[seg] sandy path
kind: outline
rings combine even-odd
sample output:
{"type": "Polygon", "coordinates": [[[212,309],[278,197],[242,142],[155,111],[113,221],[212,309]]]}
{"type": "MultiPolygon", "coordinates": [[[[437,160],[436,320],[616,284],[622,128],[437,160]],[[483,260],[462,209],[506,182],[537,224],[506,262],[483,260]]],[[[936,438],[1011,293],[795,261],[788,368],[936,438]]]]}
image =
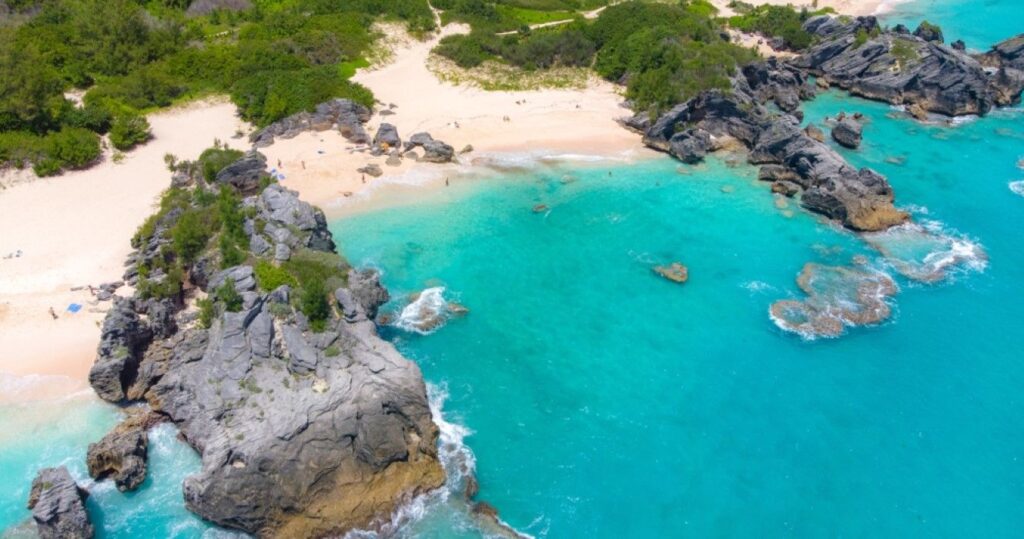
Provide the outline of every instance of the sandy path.
{"type": "Polygon", "coordinates": [[[154,140],[128,154],[119,165],[108,160],[90,169],[67,173],[58,177],[19,183],[0,191],[0,257],[21,249],[22,257],[0,260],[0,369],[0,373],[64,375],[83,381],[93,360],[99,337],[98,324],[109,303],[90,304],[93,299],[87,291],[70,292],[72,287],[118,280],[123,272],[123,261],[130,250],[129,239],[142,221],[151,213],[159,194],[169,185],[170,177],[162,158],[167,153],[192,160],[217,138],[243,149],[243,140],[231,138],[238,129],[248,129],[235,115],[235,107],[225,101],[201,102],[150,116],[154,140]],[[65,310],[72,301],[83,305],[82,311],[72,315],[65,310]],[[48,312],[51,307],[59,314],[55,321],[48,312]]]}

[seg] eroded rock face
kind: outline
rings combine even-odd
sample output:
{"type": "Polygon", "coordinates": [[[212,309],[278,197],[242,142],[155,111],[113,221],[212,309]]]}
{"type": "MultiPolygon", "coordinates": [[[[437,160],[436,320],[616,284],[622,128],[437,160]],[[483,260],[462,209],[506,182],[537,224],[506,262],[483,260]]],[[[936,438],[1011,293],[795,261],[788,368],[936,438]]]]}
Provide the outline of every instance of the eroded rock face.
{"type": "Polygon", "coordinates": [[[384,151],[401,148],[402,142],[399,136],[397,128],[393,125],[389,123],[382,123],[379,128],[373,139],[373,146],[384,151]]]}
{"type": "Polygon", "coordinates": [[[252,194],[260,189],[260,180],[268,175],[266,171],[266,158],[260,152],[250,151],[241,159],[219,171],[216,176],[217,183],[223,185],[229,185],[244,194],[252,194]]]}
{"type": "Polygon", "coordinates": [[[900,31],[882,31],[874,17],[859,17],[846,24],[824,15],[807,20],[803,27],[816,36],[819,41],[792,62],[797,67],[802,68],[856,95],[893,104],[916,105],[926,111],[948,115],[985,114],[997,105],[1003,106],[1018,102],[1024,79],[1012,73],[997,74],[986,71],[980,62],[962,51],[942,44],[941,37],[930,27],[920,27],[914,35],[900,31]]]}
{"type": "MultiPolygon", "coordinates": [[[[154,336],[142,300],[124,300],[109,312],[92,380],[98,394],[117,402],[144,399],[151,409],[174,422],[187,442],[202,456],[202,471],[187,478],[183,486],[186,507],[207,520],[261,536],[302,537],[339,535],[389,517],[397,506],[415,495],[440,486],[445,478],[437,456],[438,429],[432,421],[421,371],[377,335],[374,319],[388,296],[375,271],[352,271],[336,253],[322,212],[298,199],[295,193],[273,184],[241,201],[248,217],[244,230],[265,243],[263,261],[270,257],[269,245],[288,247],[293,254],[329,273],[331,305],[324,325],[315,325],[294,306],[299,304],[288,284],[269,292],[260,290],[251,265],[206,272],[201,287],[208,292],[230,281],[243,301],[237,313],[221,307],[208,330],[193,323],[194,315],[176,310],[171,334],[154,336]]],[[[145,431],[122,425],[90,449],[90,470],[98,477],[114,477],[119,487],[130,488],[144,479],[145,431]]]]}
{"type": "Polygon", "coordinates": [[[802,189],[801,202],[805,208],[837,220],[853,230],[881,230],[906,221],[909,216],[893,207],[893,192],[886,179],[870,169],[857,170],[821,140],[800,128],[797,115],[771,112],[765,107],[765,102],[775,102],[776,96],[794,94],[810,97],[813,93],[807,81],[774,62],[765,62],[761,65],[745,67],[743,76],[734,78],[732,92],[707,91],[671,109],[652,122],[643,113],[626,122],[629,127],[643,131],[645,145],[669,153],[686,162],[698,162],[714,145],[704,143],[713,137],[734,139],[750,150],[747,161],[763,166],[759,176],[766,181],[779,182],[786,193],[794,194],[802,189]]]}
{"type": "Polygon", "coordinates": [[[112,478],[120,492],[134,490],[145,480],[147,469],[148,443],[147,428],[160,419],[153,414],[136,413],[121,423],[99,441],[89,446],[87,454],[88,475],[97,480],[112,478]]]}
{"type": "Polygon", "coordinates": [[[77,485],[66,468],[62,466],[58,468],[47,468],[40,470],[32,483],[28,504],[37,527],[40,539],[91,539],[94,535],[94,528],[86,510],[85,503],[88,493],[77,485]]]}
{"type": "Polygon", "coordinates": [[[319,104],[313,112],[300,112],[272,124],[250,136],[250,140],[257,148],[271,145],[277,137],[288,139],[293,138],[306,131],[321,131],[336,128],[341,135],[351,142],[357,144],[365,144],[371,141],[363,125],[370,120],[371,111],[366,107],[347,99],[339,98],[319,104]]]}
{"type": "Polygon", "coordinates": [[[863,129],[860,123],[850,118],[844,118],[833,127],[831,134],[834,141],[847,148],[854,149],[859,147],[862,140],[863,129]]]}

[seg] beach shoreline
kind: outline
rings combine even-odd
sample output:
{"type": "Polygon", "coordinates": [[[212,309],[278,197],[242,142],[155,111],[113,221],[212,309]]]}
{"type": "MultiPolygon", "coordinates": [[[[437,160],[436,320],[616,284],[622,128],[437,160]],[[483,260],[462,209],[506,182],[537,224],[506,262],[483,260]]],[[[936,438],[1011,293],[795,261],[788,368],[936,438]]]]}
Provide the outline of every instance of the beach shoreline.
{"type": "MultiPolygon", "coordinates": [[[[181,159],[194,159],[217,139],[241,151],[249,148],[248,139],[235,137],[252,129],[236,116],[235,107],[223,97],[193,102],[148,116],[155,138],[115,164],[109,156],[93,168],[35,180],[23,171],[0,172],[0,230],[0,256],[22,252],[21,256],[0,260],[0,350],[0,374],[36,378],[41,386],[64,387],[49,376],[68,377],[66,393],[80,390],[93,362],[107,302],[97,302],[86,286],[120,280],[132,233],[154,209],[160,193],[170,185],[170,175],[162,159],[167,152],[181,159]],[[66,309],[73,303],[82,306],[74,315],[66,309]]],[[[616,122],[632,112],[622,106],[621,87],[593,77],[584,88],[494,91],[440,81],[430,68],[431,49],[441,37],[468,30],[462,25],[449,25],[426,42],[412,39],[389,25],[390,61],[356,73],[353,80],[370,88],[378,100],[377,112],[366,127],[372,135],[384,121],[396,125],[403,140],[424,131],[454,147],[458,163],[444,164],[424,163],[406,157],[395,167],[348,142],[336,131],[307,132],[260,149],[281,176],[280,183],[324,210],[329,219],[415,200],[417,190],[443,188],[449,181],[496,173],[522,162],[546,163],[557,159],[608,162],[653,158],[660,155],[644,147],[640,138],[616,122]],[[370,163],[379,165],[384,173],[378,179],[356,171],[370,163]]],[[[890,5],[885,2],[823,1],[846,15],[869,14],[890,5]]]]}

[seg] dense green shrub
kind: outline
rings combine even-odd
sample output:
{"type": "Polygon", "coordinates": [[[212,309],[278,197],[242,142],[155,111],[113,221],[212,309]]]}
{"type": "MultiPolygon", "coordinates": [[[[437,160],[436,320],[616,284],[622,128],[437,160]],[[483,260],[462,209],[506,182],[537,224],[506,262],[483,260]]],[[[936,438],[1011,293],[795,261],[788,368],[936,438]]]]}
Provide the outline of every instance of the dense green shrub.
{"type": "Polygon", "coordinates": [[[296,279],[284,269],[267,260],[262,259],[256,262],[254,269],[255,277],[259,288],[265,291],[271,291],[283,285],[288,285],[294,287],[298,284],[296,279]]]}
{"type": "Polygon", "coordinates": [[[769,37],[781,37],[786,46],[795,50],[801,50],[812,44],[813,36],[802,28],[804,21],[812,15],[805,8],[798,12],[791,6],[762,5],[749,10],[745,13],[731,17],[729,21],[730,26],[746,32],[754,32],[769,37]]]}
{"type": "Polygon", "coordinates": [[[328,297],[328,290],[323,280],[319,279],[315,279],[304,283],[298,297],[299,309],[309,320],[311,329],[317,332],[323,331],[326,327],[326,322],[330,317],[331,313],[331,309],[328,297]]]}
{"type": "Polygon", "coordinates": [[[202,173],[204,180],[208,183],[213,183],[219,171],[243,157],[244,153],[238,150],[227,148],[214,147],[203,151],[197,161],[198,169],[202,173]]]}
{"type": "Polygon", "coordinates": [[[76,169],[85,167],[95,162],[101,156],[101,150],[99,138],[96,134],[86,129],[69,127],[45,136],[42,144],[43,156],[37,160],[33,168],[38,175],[45,176],[56,174],[65,168],[76,169]]]}
{"type": "Polygon", "coordinates": [[[209,328],[216,314],[215,304],[213,300],[209,298],[198,299],[196,303],[198,310],[197,323],[200,328],[209,328]]]}
{"type": "Polygon", "coordinates": [[[118,150],[125,151],[129,150],[146,141],[151,137],[150,126],[148,122],[143,116],[131,113],[123,113],[115,117],[112,123],[109,134],[111,145],[118,150]]]}
{"type": "Polygon", "coordinates": [[[174,251],[183,262],[190,264],[194,262],[200,253],[202,253],[215,231],[213,220],[209,212],[198,209],[191,209],[184,212],[171,230],[171,238],[174,251]]]}
{"type": "Polygon", "coordinates": [[[222,285],[215,290],[215,296],[218,302],[223,303],[225,311],[230,312],[237,312],[241,310],[243,303],[243,298],[236,289],[234,281],[228,277],[222,285]]]}

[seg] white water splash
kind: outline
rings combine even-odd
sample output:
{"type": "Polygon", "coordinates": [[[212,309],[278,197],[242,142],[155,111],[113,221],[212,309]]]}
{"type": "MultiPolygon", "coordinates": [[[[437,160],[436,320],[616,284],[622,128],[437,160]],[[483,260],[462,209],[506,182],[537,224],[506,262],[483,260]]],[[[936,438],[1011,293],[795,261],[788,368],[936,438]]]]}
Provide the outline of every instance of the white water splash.
{"type": "Polygon", "coordinates": [[[1008,184],[1010,190],[1014,193],[1020,196],[1024,196],[1024,179],[1019,181],[1013,181],[1008,184]]]}
{"type": "Polygon", "coordinates": [[[443,297],[445,287],[432,287],[422,291],[415,300],[403,308],[394,325],[402,330],[418,333],[422,335],[427,335],[435,331],[444,324],[449,316],[448,302],[443,297]]]}

